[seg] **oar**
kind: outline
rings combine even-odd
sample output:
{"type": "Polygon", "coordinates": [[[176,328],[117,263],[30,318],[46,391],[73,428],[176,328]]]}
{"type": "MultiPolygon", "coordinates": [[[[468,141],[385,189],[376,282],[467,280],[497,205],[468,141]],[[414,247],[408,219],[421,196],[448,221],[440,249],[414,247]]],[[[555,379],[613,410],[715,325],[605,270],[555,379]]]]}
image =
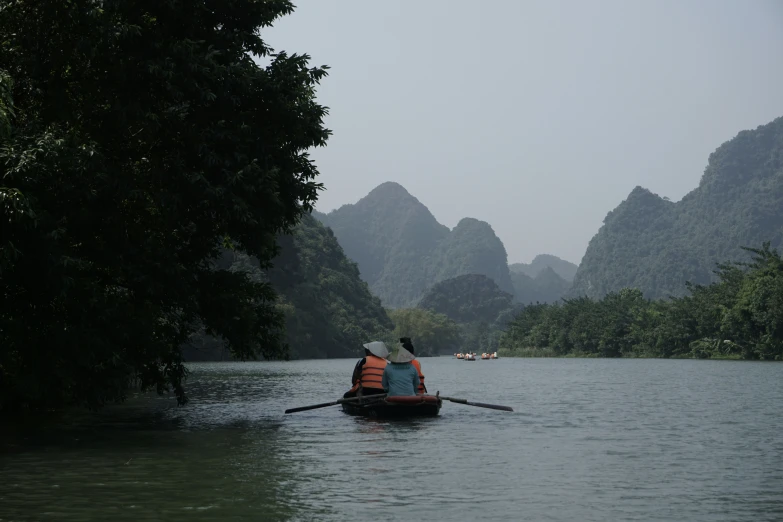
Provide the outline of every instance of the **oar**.
{"type": "Polygon", "coordinates": [[[454,398],[439,396],[441,400],[446,400],[457,403],[473,406],[486,408],[513,412],[514,410],[510,407],[506,406],[489,404],[483,403],[471,402],[465,399],[454,398]]]}
{"type": "Polygon", "coordinates": [[[322,403],[313,405],[289,409],[285,410],[285,414],[293,413],[327,407],[349,402],[355,401],[363,399],[380,399],[386,397],[386,394],[377,394],[375,395],[370,395],[358,397],[339,399],[335,401],[326,403],[322,403]]]}

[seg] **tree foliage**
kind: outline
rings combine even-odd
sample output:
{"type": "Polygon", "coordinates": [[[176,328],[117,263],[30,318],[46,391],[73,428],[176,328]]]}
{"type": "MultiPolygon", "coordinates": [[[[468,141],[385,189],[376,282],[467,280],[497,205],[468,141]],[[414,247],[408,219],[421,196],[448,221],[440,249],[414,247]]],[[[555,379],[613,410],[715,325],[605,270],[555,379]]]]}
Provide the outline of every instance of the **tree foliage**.
{"type": "Polygon", "coordinates": [[[512,295],[501,290],[493,280],[486,276],[478,274],[468,274],[439,282],[426,292],[417,306],[445,316],[459,325],[460,337],[458,350],[491,352],[496,350],[500,333],[506,325],[522,307],[515,303],[512,295]]]}
{"type": "MultiPolygon", "coordinates": [[[[285,315],[285,340],[289,347],[289,357],[297,358],[351,357],[363,354],[362,344],[372,340],[389,338],[394,327],[379,299],[370,293],[367,283],[361,280],[356,264],[348,259],[331,231],[307,214],[291,234],[279,237],[280,253],[273,261],[273,267],[262,271],[258,262],[246,254],[227,251],[227,267],[230,271],[247,273],[251,279],[260,283],[269,282],[278,294],[277,308],[285,315]]],[[[188,360],[218,360],[225,357],[222,343],[201,333],[193,334],[185,353],[188,360]]]]}
{"type": "Polygon", "coordinates": [[[512,295],[501,290],[493,280],[486,276],[479,274],[466,274],[437,283],[425,293],[417,307],[427,309],[445,315],[456,322],[463,323],[480,321],[493,322],[503,312],[514,307],[512,295]]]}
{"type": "Polygon", "coordinates": [[[454,353],[459,347],[461,341],[460,336],[460,328],[456,323],[444,315],[433,312],[429,310],[416,308],[388,310],[389,315],[395,326],[392,336],[385,339],[387,343],[396,344],[400,337],[410,337],[416,349],[416,356],[431,356],[441,354],[454,353]]]}
{"type": "Polygon", "coordinates": [[[689,284],[689,295],[668,300],[651,301],[645,298],[640,290],[626,289],[610,293],[597,302],[585,297],[566,300],[563,304],[543,304],[527,307],[512,321],[500,340],[501,350],[507,355],[589,355],[605,357],[722,357],[771,360],[783,360],[783,257],[766,242],[761,249],[746,248],[752,258],[748,263],[719,264],[715,272],[717,281],[709,285],[689,284]]]}
{"type": "Polygon", "coordinates": [[[275,305],[275,294],[269,283],[253,281],[243,272],[215,268],[223,245],[255,257],[265,267],[276,253],[275,236],[290,229],[312,205],[321,186],[314,181],[317,171],[305,150],[324,144],[329,134],[321,123],[327,110],[314,100],[315,87],[327,71],[308,66],[308,57],[273,52],[258,33],[293,8],[287,0],[252,2],[197,0],[96,2],[88,0],[5,1],[1,14],[0,92],[0,170],[3,223],[0,258],[0,408],[54,407],[69,403],[93,406],[124,398],[126,379],[137,375],[144,387],[174,388],[180,401],[185,401],[181,345],[199,325],[223,339],[236,358],[284,356],[280,335],[284,317],[275,305]],[[253,61],[252,54],[268,62],[263,68],[253,61]]]}

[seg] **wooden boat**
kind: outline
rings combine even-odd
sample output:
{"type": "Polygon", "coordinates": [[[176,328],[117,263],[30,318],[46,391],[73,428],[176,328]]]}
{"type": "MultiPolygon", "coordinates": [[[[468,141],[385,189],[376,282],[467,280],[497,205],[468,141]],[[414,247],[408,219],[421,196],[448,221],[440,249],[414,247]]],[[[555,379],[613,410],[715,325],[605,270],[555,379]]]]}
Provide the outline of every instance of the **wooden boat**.
{"type": "Polygon", "coordinates": [[[360,401],[342,403],[343,412],[353,415],[378,418],[409,418],[416,417],[437,416],[442,405],[442,400],[438,397],[431,395],[418,395],[414,396],[398,396],[379,399],[368,396],[360,401]]]}

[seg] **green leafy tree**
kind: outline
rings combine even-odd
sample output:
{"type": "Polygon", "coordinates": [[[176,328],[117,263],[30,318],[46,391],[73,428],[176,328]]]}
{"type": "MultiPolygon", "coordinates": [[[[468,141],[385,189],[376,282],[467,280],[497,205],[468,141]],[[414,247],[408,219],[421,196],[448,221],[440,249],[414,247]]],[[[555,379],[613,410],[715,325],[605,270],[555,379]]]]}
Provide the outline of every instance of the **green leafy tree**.
{"type": "Polygon", "coordinates": [[[783,258],[776,252],[771,249],[769,243],[765,243],[761,249],[748,249],[754,256],[752,262],[747,265],[750,269],[747,275],[742,281],[737,292],[733,307],[724,314],[721,327],[727,351],[734,347],[747,358],[770,359],[783,359],[783,258]]]}
{"type": "Polygon", "coordinates": [[[520,309],[521,305],[515,303],[512,295],[501,290],[493,279],[481,274],[467,274],[442,281],[436,284],[425,293],[417,307],[443,314],[458,324],[461,332],[460,350],[490,352],[495,351],[501,331],[520,309]]]}
{"type": "Polygon", "coordinates": [[[445,316],[425,309],[414,308],[412,309],[401,309],[389,310],[389,316],[395,325],[393,336],[385,340],[392,344],[397,343],[400,337],[410,337],[415,347],[417,356],[453,353],[457,350],[461,342],[459,325],[445,316]]]}
{"type": "Polygon", "coordinates": [[[181,345],[199,327],[225,340],[234,357],[281,357],[285,352],[280,339],[284,316],[275,306],[275,294],[269,283],[252,281],[246,273],[218,267],[222,245],[255,257],[264,267],[276,255],[276,235],[290,230],[315,201],[320,185],[314,181],[318,172],[305,151],[325,144],[329,133],[322,124],[326,109],[315,102],[315,87],[327,71],[308,66],[308,57],[273,52],[258,33],[294,7],[286,0],[248,2],[196,0],[153,1],[119,0],[111,2],[42,0],[5,2],[0,12],[2,95],[0,122],[5,134],[0,149],[3,224],[0,263],[0,408],[47,408],[72,403],[94,406],[124,398],[126,381],[132,377],[160,392],[172,386],[180,402],[186,401],[181,345]],[[253,61],[253,54],[265,61],[262,67],[253,61]]]}

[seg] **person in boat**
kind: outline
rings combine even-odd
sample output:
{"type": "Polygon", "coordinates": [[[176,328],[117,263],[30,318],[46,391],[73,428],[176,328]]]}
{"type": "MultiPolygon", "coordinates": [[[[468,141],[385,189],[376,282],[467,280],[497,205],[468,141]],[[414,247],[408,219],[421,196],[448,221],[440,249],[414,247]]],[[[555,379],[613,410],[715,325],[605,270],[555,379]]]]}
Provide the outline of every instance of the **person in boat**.
{"type": "Polygon", "coordinates": [[[382,377],[382,384],[386,392],[388,397],[401,396],[415,396],[420,383],[418,371],[411,363],[416,357],[399,343],[393,350],[389,357],[390,364],[385,367],[382,377]]]}
{"type": "MultiPolygon", "coordinates": [[[[417,369],[420,382],[417,390],[417,394],[423,394],[428,393],[424,381],[425,377],[422,372],[420,361],[415,357],[410,363],[417,369]]],[[[410,338],[408,337],[400,338],[400,342],[403,346],[408,351],[415,356],[415,349],[410,338]]]]}
{"type": "Polygon", "coordinates": [[[365,357],[358,361],[354,369],[352,377],[352,388],[344,394],[344,398],[354,397],[358,394],[365,395],[381,394],[385,392],[382,382],[382,378],[384,370],[388,363],[386,359],[389,353],[388,349],[384,343],[380,341],[374,341],[363,345],[365,352],[365,357]]]}

